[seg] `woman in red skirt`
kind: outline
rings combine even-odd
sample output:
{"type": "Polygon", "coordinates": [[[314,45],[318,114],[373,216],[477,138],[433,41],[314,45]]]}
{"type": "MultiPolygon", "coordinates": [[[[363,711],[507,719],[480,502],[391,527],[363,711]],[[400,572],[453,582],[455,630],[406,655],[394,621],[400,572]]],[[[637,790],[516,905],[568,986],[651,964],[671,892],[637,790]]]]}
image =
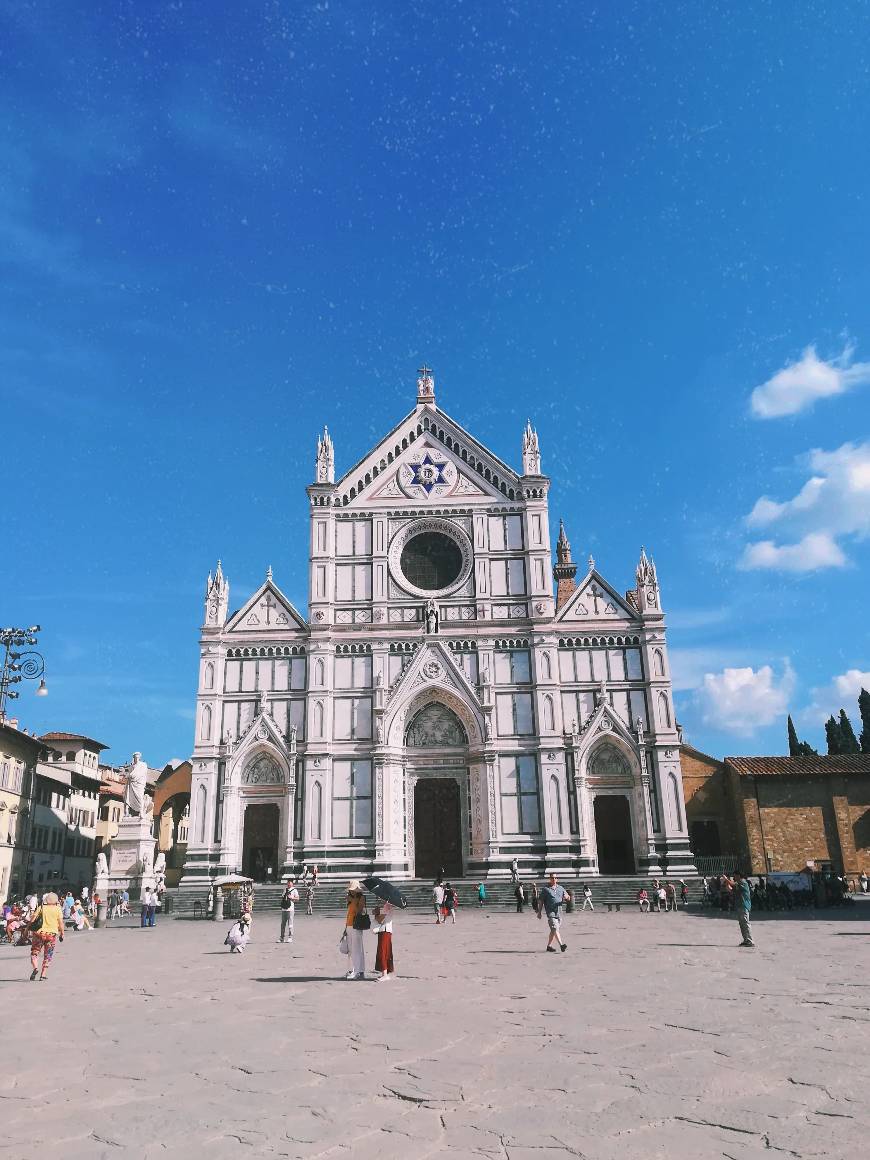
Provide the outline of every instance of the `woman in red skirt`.
{"type": "Polygon", "coordinates": [[[394,908],[389,902],[380,902],[374,912],[375,923],[373,928],[377,933],[377,943],[375,969],[379,974],[379,981],[387,981],[395,975],[392,948],[392,915],[394,908]]]}

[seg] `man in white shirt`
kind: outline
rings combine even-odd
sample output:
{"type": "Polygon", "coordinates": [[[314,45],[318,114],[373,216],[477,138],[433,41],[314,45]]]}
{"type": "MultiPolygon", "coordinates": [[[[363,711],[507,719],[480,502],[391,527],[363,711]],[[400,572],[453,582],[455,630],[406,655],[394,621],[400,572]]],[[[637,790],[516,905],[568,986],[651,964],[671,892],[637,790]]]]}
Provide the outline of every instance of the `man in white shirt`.
{"type": "Polygon", "coordinates": [[[281,925],[279,942],[283,943],[288,942],[292,943],[294,926],[295,903],[299,901],[299,894],[292,878],[285,883],[285,890],[280,902],[281,912],[281,925]],[[289,939],[286,935],[289,927],[289,939]]]}
{"type": "Polygon", "coordinates": [[[439,882],[434,885],[432,891],[433,907],[435,911],[436,919],[436,924],[441,924],[443,917],[442,910],[444,899],[444,886],[439,882]]]}

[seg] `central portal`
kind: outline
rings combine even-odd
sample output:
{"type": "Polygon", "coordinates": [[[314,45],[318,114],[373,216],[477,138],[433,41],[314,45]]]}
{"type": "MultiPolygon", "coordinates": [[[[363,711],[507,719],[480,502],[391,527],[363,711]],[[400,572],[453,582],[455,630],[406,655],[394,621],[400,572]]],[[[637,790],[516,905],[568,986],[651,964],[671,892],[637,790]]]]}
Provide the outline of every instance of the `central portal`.
{"type": "Polygon", "coordinates": [[[460,794],[459,784],[452,778],[424,778],[417,780],[414,791],[414,817],[415,873],[418,878],[434,878],[442,867],[447,878],[461,877],[463,873],[460,794]]]}
{"type": "Polygon", "coordinates": [[[243,874],[261,883],[276,880],[280,869],[278,858],[279,810],[278,804],[271,803],[247,805],[244,815],[244,823],[242,869],[243,874]]]}
{"type": "Polygon", "coordinates": [[[605,794],[594,797],[594,817],[598,857],[599,873],[603,875],[630,875],[635,873],[630,806],[626,796],[615,794],[605,794]]]}

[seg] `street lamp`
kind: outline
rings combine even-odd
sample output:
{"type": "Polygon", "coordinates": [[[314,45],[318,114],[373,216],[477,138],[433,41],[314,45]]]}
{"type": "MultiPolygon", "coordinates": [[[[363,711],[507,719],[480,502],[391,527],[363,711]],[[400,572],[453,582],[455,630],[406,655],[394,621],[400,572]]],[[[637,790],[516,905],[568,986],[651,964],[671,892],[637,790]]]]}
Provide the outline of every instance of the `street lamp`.
{"type": "Polygon", "coordinates": [[[42,654],[34,650],[19,651],[23,646],[37,644],[37,635],[41,630],[39,624],[25,629],[9,627],[0,629],[0,643],[4,648],[3,666],[0,672],[0,723],[6,720],[6,700],[18,699],[20,695],[18,690],[10,687],[19,683],[24,679],[40,679],[40,684],[36,691],[37,696],[46,696],[48,692],[43,675],[45,667],[42,654]]]}

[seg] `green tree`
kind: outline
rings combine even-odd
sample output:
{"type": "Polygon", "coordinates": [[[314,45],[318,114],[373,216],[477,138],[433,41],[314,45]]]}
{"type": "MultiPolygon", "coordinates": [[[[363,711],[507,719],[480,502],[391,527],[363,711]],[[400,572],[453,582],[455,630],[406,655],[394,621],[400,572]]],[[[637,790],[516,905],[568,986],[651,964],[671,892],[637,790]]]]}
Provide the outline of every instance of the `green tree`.
{"type": "Polygon", "coordinates": [[[825,730],[827,742],[827,749],[828,755],[837,755],[842,752],[841,743],[841,731],[839,723],[832,714],[825,723],[825,730]]]}
{"type": "Polygon", "coordinates": [[[862,731],[860,737],[861,752],[866,754],[870,753],[870,693],[862,687],[859,695],[858,702],[862,725],[862,731]]]}
{"type": "Polygon", "coordinates": [[[844,709],[840,709],[839,722],[841,742],[840,752],[844,754],[858,754],[860,750],[851,722],[844,709]]]}
{"type": "Polygon", "coordinates": [[[788,714],[787,724],[787,728],[789,751],[789,755],[793,757],[798,756],[800,752],[800,743],[798,739],[792,718],[788,714]]]}

